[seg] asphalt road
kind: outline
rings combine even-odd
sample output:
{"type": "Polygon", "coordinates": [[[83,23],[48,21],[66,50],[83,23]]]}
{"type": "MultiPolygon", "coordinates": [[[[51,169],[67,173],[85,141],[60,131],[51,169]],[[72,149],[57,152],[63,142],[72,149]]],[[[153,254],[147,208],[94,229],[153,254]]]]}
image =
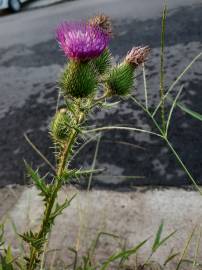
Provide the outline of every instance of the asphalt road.
{"type": "MultiPolygon", "coordinates": [[[[43,172],[47,169],[44,163],[25,141],[23,134],[26,133],[48,159],[53,160],[50,147],[50,140],[47,134],[48,124],[54,113],[57,96],[57,79],[60,72],[65,63],[65,59],[55,40],[54,30],[60,21],[67,19],[83,19],[100,12],[104,12],[112,17],[114,24],[115,37],[111,42],[111,48],[117,60],[123,57],[133,45],[148,45],[153,49],[147,65],[149,100],[149,104],[152,108],[158,101],[159,78],[158,74],[159,68],[160,35],[162,0],[124,0],[76,0],[40,9],[27,9],[21,13],[0,18],[0,128],[0,186],[17,183],[28,183],[24,173],[23,159],[25,159],[35,167],[39,166],[43,172]]],[[[96,167],[106,167],[105,174],[94,179],[93,184],[97,187],[127,188],[139,185],[157,185],[178,186],[191,184],[163,142],[148,135],[115,131],[103,134],[98,154],[96,167]],[[131,175],[144,176],[144,179],[135,179],[123,178],[131,175]]],[[[170,85],[172,81],[183,69],[202,49],[202,6],[201,1],[182,0],[178,1],[168,0],[169,11],[167,22],[166,53],[166,86],[170,85]]],[[[176,109],[170,131],[170,138],[195,178],[201,183],[202,142],[201,138],[202,130],[202,124],[176,109]]],[[[98,125],[125,124],[136,127],[142,127],[152,130],[151,123],[137,107],[131,102],[127,101],[112,111],[102,112],[95,112],[94,119],[88,120],[92,122],[95,118],[98,125]]],[[[202,102],[201,91],[202,59],[199,59],[176,87],[176,92],[183,83],[184,89],[180,101],[202,114],[201,106],[202,102]]],[[[79,156],[75,160],[72,166],[87,167],[91,166],[96,144],[92,143],[83,149],[79,156]]],[[[139,98],[143,98],[143,85],[142,80],[139,76],[134,91],[139,98]]]]}

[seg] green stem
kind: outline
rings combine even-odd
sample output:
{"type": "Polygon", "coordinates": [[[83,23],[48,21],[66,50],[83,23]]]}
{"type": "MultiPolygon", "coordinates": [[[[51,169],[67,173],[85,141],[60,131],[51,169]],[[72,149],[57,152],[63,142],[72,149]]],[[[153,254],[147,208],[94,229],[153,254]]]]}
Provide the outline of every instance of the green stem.
{"type": "Polygon", "coordinates": [[[172,145],[167,138],[164,138],[164,139],[172,152],[181,166],[188,176],[197,190],[198,190],[201,195],[202,195],[202,192],[198,185],[185,165],[176,151],[173,147],[172,145]]]}
{"type": "Polygon", "coordinates": [[[165,131],[166,124],[165,121],[165,112],[164,95],[164,61],[164,57],[165,39],[165,26],[167,10],[166,2],[165,1],[164,7],[162,19],[162,23],[161,38],[161,46],[160,63],[160,92],[161,108],[161,112],[162,126],[162,130],[165,131]]]}
{"type": "MultiPolygon", "coordinates": [[[[48,223],[50,215],[52,211],[52,209],[54,205],[55,200],[57,196],[57,192],[59,188],[58,181],[57,184],[54,190],[48,203],[44,213],[44,217],[41,228],[38,234],[37,238],[40,239],[45,235],[46,237],[47,233],[45,229],[48,223]]],[[[40,255],[35,247],[31,247],[30,255],[30,259],[29,264],[27,268],[28,270],[32,270],[36,268],[35,267],[36,262],[40,255]]]]}
{"type": "Polygon", "coordinates": [[[106,126],[102,127],[89,130],[83,131],[85,133],[99,132],[102,131],[119,130],[134,131],[140,132],[148,134],[157,136],[163,138],[163,136],[157,133],[142,129],[129,127],[119,126],[106,126]]]}
{"type": "MultiPolygon", "coordinates": [[[[60,178],[62,175],[64,170],[71,150],[71,146],[72,146],[78,134],[78,131],[74,129],[73,128],[66,143],[64,146],[62,155],[61,156],[56,175],[56,181],[54,189],[46,206],[45,212],[44,213],[44,217],[42,223],[41,228],[37,236],[38,240],[39,239],[47,237],[48,232],[46,229],[48,225],[49,227],[49,221],[55,201],[57,197],[58,192],[61,186],[61,183],[60,178]]],[[[31,246],[30,254],[30,258],[29,263],[27,269],[30,270],[36,269],[35,268],[36,263],[40,256],[40,255],[36,248],[32,247],[31,246]]],[[[77,124],[79,124],[83,121],[84,115],[83,113],[80,113],[77,122],[77,124]]]]}

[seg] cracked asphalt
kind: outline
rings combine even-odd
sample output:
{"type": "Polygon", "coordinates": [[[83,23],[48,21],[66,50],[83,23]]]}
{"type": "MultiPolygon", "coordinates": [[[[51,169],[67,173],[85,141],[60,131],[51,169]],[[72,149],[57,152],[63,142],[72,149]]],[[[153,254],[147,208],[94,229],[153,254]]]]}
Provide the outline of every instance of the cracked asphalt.
{"type": "MultiPolygon", "coordinates": [[[[130,0],[123,1],[119,0],[76,0],[41,9],[27,10],[18,14],[0,17],[0,97],[0,186],[11,184],[24,184],[28,183],[24,172],[23,159],[32,164],[34,168],[39,167],[43,174],[48,168],[25,140],[24,133],[26,133],[35,145],[53,162],[54,158],[51,151],[51,143],[48,133],[48,124],[55,111],[57,96],[57,79],[65,63],[65,59],[55,40],[54,30],[59,22],[65,19],[83,19],[100,12],[104,12],[111,16],[114,24],[115,37],[110,44],[112,52],[119,61],[133,45],[149,45],[152,49],[151,55],[146,65],[148,81],[149,105],[153,108],[158,103],[159,81],[159,60],[162,1],[130,0]]],[[[165,186],[183,186],[191,184],[164,143],[158,139],[144,134],[113,131],[102,135],[96,166],[106,168],[105,173],[94,178],[92,184],[99,188],[134,189],[138,185],[165,186]],[[133,179],[123,176],[144,176],[144,178],[133,179]]],[[[166,87],[168,87],[177,76],[202,49],[202,6],[201,1],[179,1],[169,0],[168,4],[169,8],[166,31],[166,54],[165,58],[166,70],[166,87]]],[[[202,156],[201,123],[176,109],[172,121],[169,134],[170,139],[195,178],[202,184],[201,174],[202,156]]],[[[131,101],[124,101],[116,108],[111,111],[102,112],[98,111],[89,119],[89,123],[96,121],[97,125],[126,124],[135,127],[143,127],[149,130],[154,130],[149,120],[131,101]]],[[[184,88],[181,98],[181,102],[198,112],[202,113],[201,105],[202,101],[201,91],[202,79],[202,59],[199,59],[181,80],[174,90],[174,95],[183,83],[184,88]]],[[[95,148],[95,142],[86,146],[72,164],[72,166],[85,167],[91,166],[95,148]]],[[[142,77],[138,75],[134,92],[138,98],[144,99],[142,77]]],[[[79,184],[85,186],[85,179],[79,184]]]]}

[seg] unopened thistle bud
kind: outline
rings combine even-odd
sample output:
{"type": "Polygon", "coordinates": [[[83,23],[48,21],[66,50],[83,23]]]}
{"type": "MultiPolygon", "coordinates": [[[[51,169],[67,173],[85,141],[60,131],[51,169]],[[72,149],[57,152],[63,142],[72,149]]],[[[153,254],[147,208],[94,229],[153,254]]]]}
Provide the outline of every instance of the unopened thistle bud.
{"type": "Polygon", "coordinates": [[[133,86],[134,78],[134,70],[132,66],[126,62],[123,62],[112,70],[108,78],[107,83],[107,87],[111,95],[125,95],[129,94],[133,86]]]}
{"type": "Polygon", "coordinates": [[[95,74],[95,72],[91,64],[87,62],[84,62],[70,61],[59,82],[61,88],[65,96],[71,96],[77,98],[83,98],[87,97],[92,94],[95,90],[97,86],[97,80],[95,74]]]}
{"type": "Polygon", "coordinates": [[[101,15],[97,15],[93,17],[89,20],[90,25],[94,26],[98,26],[99,27],[103,30],[110,36],[112,35],[112,25],[111,21],[109,17],[103,14],[99,14],[101,15]]]}
{"type": "Polygon", "coordinates": [[[69,131],[70,131],[73,120],[69,112],[67,113],[66,109],[62,109],[57,112],[52,121],[51,126],[50,128],[52,137],[57,140],[64,140],[68,137],[69,131]]]}
{"type": "Polygon", "coordinates": [[[133,47],[131,51],[129,52],[128,53],[126,57],[125,61],[130,64],[135,68],[139,66],[140,65],[145,62],[146,58],[147,58],[150,51],[150,48],[147,46],[143,47],[133,47]]]}

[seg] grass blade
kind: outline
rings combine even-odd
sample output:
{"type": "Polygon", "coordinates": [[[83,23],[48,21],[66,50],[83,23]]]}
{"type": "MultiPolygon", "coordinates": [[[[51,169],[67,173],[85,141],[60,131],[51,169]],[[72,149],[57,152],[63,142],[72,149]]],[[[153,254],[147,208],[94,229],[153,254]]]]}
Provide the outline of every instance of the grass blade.
{"type": "Polygon", "coordinates": [[[170,255],[168,257],[165,261],[163,265],[164,266],[165,266],[175,258],[179,255],[180,255],[179,251],[178,253],[173,253],[170,255]]]}
{"type": "Polygon", "coordinates": [[[155,252],[159,244],[161,237],[164,225],[164,223],[162,220],[161,224],[160,224],[156,234],[154,242],[152,246],[152,252],[155,252]]]}
{"type": "Polygon", "coordinates": [[[176,233],[176,230],[171,233],[161,240],[161,238],[163,230],[164,225],[163,221],[162,221],[157,231],[156,235],[152,248],[152,253],[156,252],[157,249],[161,246],[170,238],[176,233]]]}
{"type": "Polygon", "coordinates": [[[89,130],[83,131],[83,133],[87,133],[96,132],[102,131],[119,130],[134,131],[146,133],[148,134],[157,136],[163,138],[163,136],[157,133],[142,129],[129,127],[119,126],[104,126],[106,127],[102,127],[89,130]]]}
{"type": "Polygon", "coordinates": [[[180,109],[194,118],[199,120],[202,121],[202,115],[197,112],[194,111],[190,109],[179,103],[177,103],[177,105],[180,109]]]}
{"type": "Polygon", "coordinates": [[[145,101],[145,107],[147,111],[148,109],[148,96],[147,85],[146,74],[145,69],[145,65],[143,62],[142,66],[143,70],[143,77],[144,87],[145,101]]]}
{"type": "Polygon", "coordinates": [[[99,232],[96,238],[92,243],[90,250],[91,256],[93,256],[98,245],[99,241],[102,235],[103,236],[107,236],[111,237],[115,239],[119,239],[121,238],[117,235],[111,233],[103,232],[99,232]]]}
{"type": "Polygon", "coordinates": [[[192,182],[192,183],[196,189],[197,190],[199,191],[200,195],[202,195],[202,191],[200,187],[198,186],[197,182],[196,182],[186,166],[185,165],[184,163],[172,145],[168,139],[164,138],[168,146],[174,155],[181,166],[189,178],[192,182]]]}
{"type": "Polygon", "coordinates": [[[149,239],[146,239],[136,246],[134,248],[119,252],[109,257],[107,261],[105,262],[104,263],[102,267],[101,266],[100,270],[106,270],[111,262],[115,261],[119,259],[127,258],[132,255],[136,253],[148,240],[149,239]]]}
{"type": "Polygon", "coordinates": [[[176,105],[178,99],[183,89],[183,85],[182,85],[173,102],[169,113],[167,122],[166,126],[166,130],[165,135],[167,136],[170,123],[173,111],[176,105]]]}
{"type": "Polygon", "coordinates": [[[201,228],[199,228],[199,234],[196,245],[194,259],[192,266],[192,270],[196,269],[198,262],[197,264],[197,259],[199,252],[200,245],[201,239],[201,228]]]}
{"type": "Polygon", "coordinates": [[[26,140],[29,144],[35,151],[45,162],[55,173],[55,168],[50,162],[41,152],[31,141],[25,133],[24,132],[24,136],[26,140]]]}
{"type": "Polygon", "coordinates": [[[161,240],[158,247],[160,247],[162,245],[169,239],[178,231],[176,230],[174,231],[167,236],[163,239],[161,240]]]}
{"type": "Polygon", "coordinates": [[[105,174],[101,176],[103,177],[101,178],[109,178],[124,179],[144,179],[145,177],[146,176],[141,176],[133,175],[135,176],[131,175],[114,175],[108,174],[110,175],[105,174]]]}
{"type": "Polygon", "coordinates": [[[100,133],[98,138],[97,140],[96,147],[94,155],[92,164],[91,168],[92,172],[90,174],[88,182],[87,191],[89,191],[91,186],[93,174],[94,169],[95,171],[95,166],[98,153],[100,142],[102,134],[100,133]]]}
{"type": "Polygon", "coordinates": [[[186,254],[191,241],[195,232],[196,228],[196,226],[192,231],[188,239],[186,244],[185,245],[184,249],[182,253],[176,268],[176,270],[179,270],[182,263],[186,254]]]}
{"type": "Polygon", "coordinates": [[[92,136],[83,143],[79,149],[75,151],[70,160],[70,162],[80,153],[82,149],[84,149],[86,145],[87,145],[91,142],[98,138],[100,135],[101,134],[97,134],[94,136],[92,136]]]}
{"type": "Polygon", "coordinates": [[[158,110],[161,105],[162,101],[164,101],[173,89],[175,86],[186,73],[198,59],[202,56],[202,52],[200,52],[186,67],[174,81],[169,88],[166,94],[164,95],[163,100],[160,101],[157,106],[152,115],[154,117],[156,114],[158,110]]]}
{"type": "Polygon", "coordinates": [[[122,145],[131,147],[131,148],[145,150],[147,149],[139,145],[123,141],[119,140],[109,140],[105,139],[101,141],[105,143],[110,143],[122,145]]]}

